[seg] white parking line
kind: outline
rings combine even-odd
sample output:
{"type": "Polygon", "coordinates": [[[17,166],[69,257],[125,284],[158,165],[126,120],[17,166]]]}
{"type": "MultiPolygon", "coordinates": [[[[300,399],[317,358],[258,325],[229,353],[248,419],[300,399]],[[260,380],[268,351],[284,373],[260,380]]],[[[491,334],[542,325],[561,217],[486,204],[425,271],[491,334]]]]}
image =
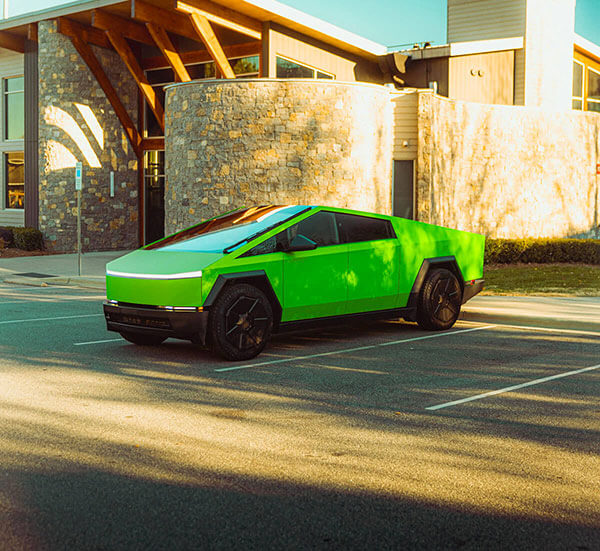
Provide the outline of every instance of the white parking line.
{"type": "Polygon", "coordinates": [[[461,404],[482,399],[488,397],[505,393],[550,381],[594,370],[600,369],[600,363],[598,365],[571,371],[530,381],[525,383],[520,384],[507,387],[501,389],[480,394],[466,398],[424,408],[427,410],[434,411],[461,404]]]}
{"type": "Polygon", "coordinates": [[[118,339],[110,339],[95,341],[84,342],[78,343],[74,343],[73,346],[77,346],[90,345],[103,343],[116,342],[123,342],[124,339],[120,338],[116,338],[118,339]]]}
{"type": "Polygon", "coordinates": [[[102,316],[105,314],[88,314],[86,315],[60,316],[56,317],[40,318],[26,319],[16,320],[0,321],[0,325],[8,324],[12,324],[32,322],[46,321],[59,320],[80,318],[102,316]]]}
{"type": "MultiPolygon", "coordinates": [[[[507,324],[499,322],[496,327],[501,327],[530,330],[534,331],[551,332],[577,335],[590,336],[600,336],[600,332],[589,331],[585,330],[567,329],[562,329],[558,328],[511,324],[507,324]]],[[[481,323],[476,321],[468,320],[459,320],[463,323],[470,323],[474,324],[481,323]]]]}
{"type": "Polygon", "coordinates": [[[381,347],[436,338],[460,334],[497,327],[494,325],[484,326],[461,330],[439,333],[406,339],[375,344],[358,347],[343,349],[327,352],[295,357],[290,357],[282,359],[243,365],[226,368],[215,369],[216,372],[226,372],[265,366],[288,362],[298,361],[320,357],[373,349],[381,347]]]}

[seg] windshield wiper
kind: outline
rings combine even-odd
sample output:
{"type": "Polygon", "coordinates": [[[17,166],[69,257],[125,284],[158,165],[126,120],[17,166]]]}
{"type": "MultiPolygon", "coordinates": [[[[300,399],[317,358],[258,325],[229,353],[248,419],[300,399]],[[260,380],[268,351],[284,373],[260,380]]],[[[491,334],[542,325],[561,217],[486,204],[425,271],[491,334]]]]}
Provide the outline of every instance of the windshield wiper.
{"type": "Polygon", "coordinates": [[[260,235],[267,232],[281,224],[280,222],[273,224],[265,229],[264,230],[260,230],[254,234],[243,239],[223,249],[223,254],[227,254],[232,251],[239,246],[254,239],[260,235]]]}

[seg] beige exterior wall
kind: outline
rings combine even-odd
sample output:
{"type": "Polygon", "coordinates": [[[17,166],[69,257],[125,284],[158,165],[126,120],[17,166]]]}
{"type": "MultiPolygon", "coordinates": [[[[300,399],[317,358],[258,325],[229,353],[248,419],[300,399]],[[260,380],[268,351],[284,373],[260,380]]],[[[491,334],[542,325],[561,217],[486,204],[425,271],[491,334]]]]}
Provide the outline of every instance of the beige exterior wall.
{"type": "Polygon", "coordinates": [[[418,90],[407,90],[394,97],[392,101],[393,105],[393,160],[415,160],[417,157],[418,141],[418,119],[417,115],[418,97],[418,90]]]}
{"type": "Polygon", "coordinates": [[[492,237],[520,238],[525,237],[599,237],[600,177],[596,175],[596,166],[600,161],[600,114],[567,111],[550,115],[545,109],[485,105],[449,100],[425,91],[419,91],[418,113],[419,143],[417,170],[417,194],[418,216],[420,220],[463,230],[474,231],[492,237]]]}
{"type": "Polygon", "coordinates": [[[571,109],[572,80],[573,38],[575,19],[575,0],[527,0],[527,18],[525,48],[526,54],[525,87],[525,105],[532,107],[536,106],[560,110],[571,109]]]}
{"type": "Polygon", "coordinates": [[[325,72],[334,75],[335,80],[347,82],[360,81],[381,83],[382,76],[376,64],[356,58],[349,54],[344,55],[332,48],[319,43],[305,36],[299,35],[293,31],[274,26],[268,30],[269,57],[268,64],[268,77],[276,78],[276,59],[278,55],[325,72]]]}
{"type": "MultiPolygon", "coordinates": [[[[4,170],[0,168],[0,226],[24,226],[24,210],[18,209],[5,209],[5,177],[4,170]]],[[[22,75],[24,71],[24,55],[0,49],[0,85],[3,78],[22,75]]],[[[24,140],[18,140],[10,141],[4,140],[4,131],[2,130],[0,137],[0,167],[3,166],[2,156],[6,153],[13,151],[24,152],[24,140]]],[[[4,114],[1,114],[0,120],[4,122],[4,114]]],[[[4,104],[0,101],[0,105],[4,104]]]]}
{"type": "MultiPolygon", "coordinates": [[[[448,41],[451,43],[523,36],[525,40],[524,49],[515,51],[513,97],[514,104],[558,110],[570,109],[573,37],[575,17],[575,0],[448,0],[448,41]]],[[[479,101],[476,97],[454,93],[448,94],[454,98],[479,101]]],[[[455,85],[472,89],[469,83],[456,77],[455,85]]]]}
{"type": "Polygon", "coordinates": [[[514,51],[495,52],[453,57],[449,58],[449,97],[461,100],[482,103],[513,105],[514,101],[514,51]]]}
{"type": "Polygon", "coordinates": [[[448,0],[447,11],[447,27],[449,43],[524,36],[526,23],[526,0],[448,0]]]}

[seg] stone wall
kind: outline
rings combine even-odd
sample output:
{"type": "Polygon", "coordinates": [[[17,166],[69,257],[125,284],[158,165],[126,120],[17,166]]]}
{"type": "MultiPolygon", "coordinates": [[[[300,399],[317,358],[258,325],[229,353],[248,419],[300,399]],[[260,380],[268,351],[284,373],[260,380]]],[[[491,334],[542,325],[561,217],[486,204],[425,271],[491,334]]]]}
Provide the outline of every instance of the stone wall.
{"type": "MultiPolygon", "coordinates": [[[[82,221],[83,250],[102,250],[134,248],[138,246],[138,161],[111,106],[97,82],[66,36],[57,33],[55,21],[39,22],[39,163],[40,167],[39,226],[44,235],[46,245],[50,250],[71,251],[76,248],[76,195],[74,183],[75,163],[80,160],[83,164],[82,221]],[[111,198],[109,194],[110,170],[115,172],[115,195],[111,198]]],[[[133,120],[137,121],[137,89],[127,70],[115,53],[94,46],[94,51],[133,120]]]]}
{"type": "Polygon", "coordinates": [[[166,107],[166,160],[165,229],[167,234],[219,213],[244,205],[283,204],[319,204],[391,213],[392,104],[389,90],[381,86],[316,80],[267,80],[249,79],[232,81],[221,80],[176,84],[167,88],[166,107]]]}
{"type": "Polygon", "coordinates": [[[596,166],[600,161],[600,114],[569,111],[548,111],[534,108],[482,105],[450,100],[434,95],[429,91],[420,91],[418,104],[419,146],[417,168],[417,211],[420,220],[497,237],[536,237],[599,236],[600,176],[596,176],[596,166]]]}

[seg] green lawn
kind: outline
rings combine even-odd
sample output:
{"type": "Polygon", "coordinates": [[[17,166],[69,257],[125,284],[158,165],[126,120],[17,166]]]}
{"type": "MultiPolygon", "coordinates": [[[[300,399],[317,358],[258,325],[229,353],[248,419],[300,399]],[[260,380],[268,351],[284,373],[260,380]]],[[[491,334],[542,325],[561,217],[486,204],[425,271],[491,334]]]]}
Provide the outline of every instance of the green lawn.
{"type": "Polygon", "coordinates": [[[579,264],[514,264],[512,265],[490,265],[484,267],[485,289],[482,294],[495,295],[563,295],[586,296],[600,296],[600,266],[579,264]]]}

